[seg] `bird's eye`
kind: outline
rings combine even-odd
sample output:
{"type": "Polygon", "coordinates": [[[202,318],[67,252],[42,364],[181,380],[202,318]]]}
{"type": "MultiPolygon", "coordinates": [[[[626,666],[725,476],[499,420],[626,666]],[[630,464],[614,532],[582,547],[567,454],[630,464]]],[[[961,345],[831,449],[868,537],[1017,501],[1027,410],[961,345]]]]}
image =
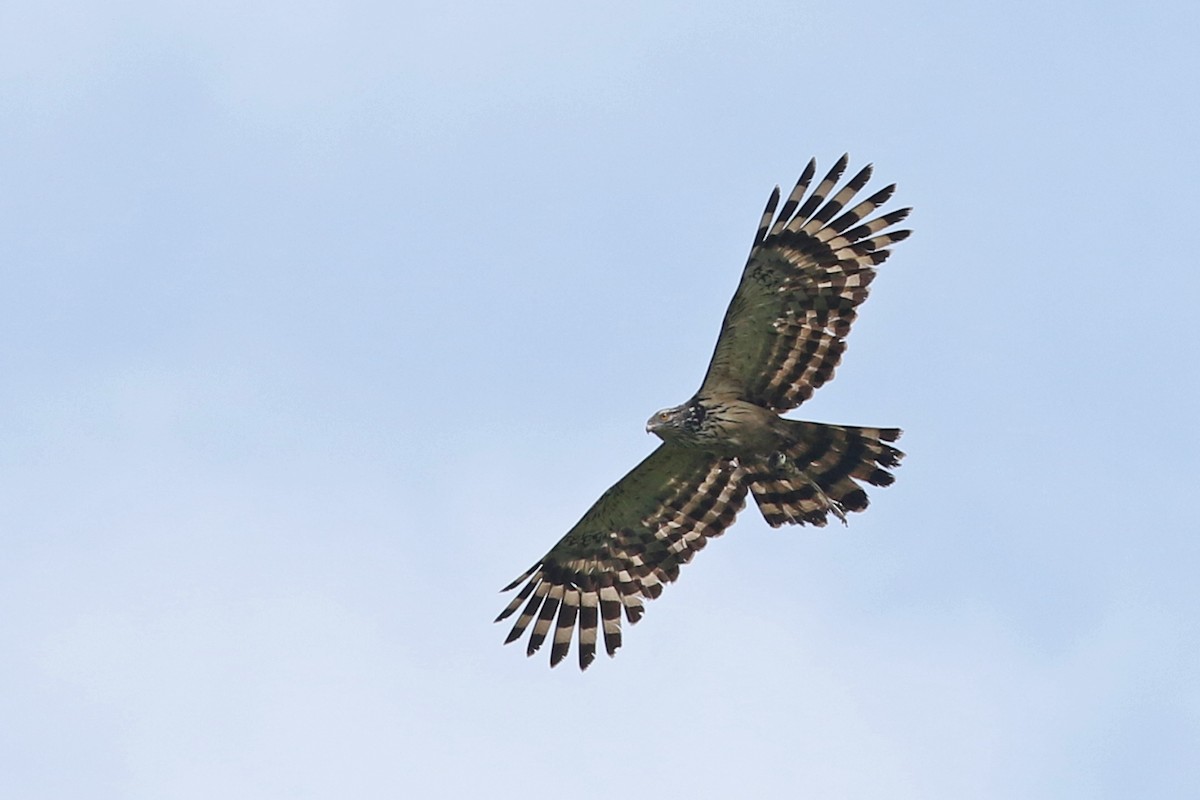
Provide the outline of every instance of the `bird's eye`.
{"type": "Polygon", "coordinates": [[[659,417],[660,421],[666,421],[670,419],[670,414],[666,412],[660,412],[659,417]]]}

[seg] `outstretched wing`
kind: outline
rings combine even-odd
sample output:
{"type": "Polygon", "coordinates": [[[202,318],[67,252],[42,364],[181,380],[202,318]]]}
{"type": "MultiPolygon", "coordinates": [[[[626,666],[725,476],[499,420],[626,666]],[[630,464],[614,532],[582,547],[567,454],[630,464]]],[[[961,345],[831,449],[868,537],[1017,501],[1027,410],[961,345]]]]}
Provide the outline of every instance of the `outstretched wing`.
{"type": "Polygon", "coordinates": [[[535,618],[527,649],[527,656],[537,651],[554,625],[550,662],[553,667],[566,656],[574,630],[578,629],[579,663],[583,670],[595,659],[598,622],[602,620],[605,646],[610,657],[621,646],[621,610],[630,623],[638,622],[644,609],[640,598],[654,598],[678,575],[679,567],[705,546],[707,538],[722,534],[745,503],[747,488],[745,471],[734,459],[722,458],[664,443],[602,496],[580,521],[537,563],[503,590],[507,592],[528,581],[495,621],[503,620],[525,604],[505,642],[509,643],[521,637],[535,618]]]}
{"type": "Polygon", "coordinates": [[[908,207],[868,219],[895,192],[893,183],[839,214],[871,177],[872,167],[868,164],[827,200],[845,170],[849,157],[844,155],[810,194],[805,196],[816,169],[815,160],[811,160],[776,218],[775,211],[781,194],[776,187],[769,200],[739,285],[727,311],[713,357],[699,393],[703,396],[734,396],[779,412],[797,407],[832,376],[845,348],[845,338],[875,275],[875,268],[889,256],[888,246],[909,237],[910,230],[887,230],[908,216],[908,207]]]}

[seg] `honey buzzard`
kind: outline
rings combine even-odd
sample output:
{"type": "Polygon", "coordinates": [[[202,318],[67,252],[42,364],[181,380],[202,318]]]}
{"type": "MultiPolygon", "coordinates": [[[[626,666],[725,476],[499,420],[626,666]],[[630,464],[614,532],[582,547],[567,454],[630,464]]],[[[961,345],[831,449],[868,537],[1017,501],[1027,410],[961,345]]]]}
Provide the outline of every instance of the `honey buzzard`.
{"type": "Polygon", "coordinates": [[[776,217],[780,191],[777,186],[767,202],[742,277],[724,318],[711,363],[697,393],[684,404],[654,413],[645,428],[663,440],[657,449],[605,493],[554,547],[503,591],[526,584],[498,617],[497,622],[522,609],[505,642],[517,641],[533,623],[526,654],[537,652],[552,629],[551,667],[565,658],[576,630],[580,669],[594,661],[599,630],[610,657],[621,645],[621,616],[636,624],[643,612],[642,598],[656,598],[694,554],[731,525],[750,491],[768,524],[825,525],[830,512],[845,524],[847,512],[864,511],[869,501],[862,485],[888,486],[902,453],[890,444],[900,437],[900,429],[849,427],[786,419],[778,414],[797,407],[832,376],[845,348],[845,340],[878,266],[889,256],[889,246],[908,237],[911,231],[891,229],[910,214],[907,208],[871,217],[894,194],[894,183],[843,211],[873,174],[868,164],[831,196],[849,161],[845,154],[808,194],[817,165],[811,160],[776,217]]]}

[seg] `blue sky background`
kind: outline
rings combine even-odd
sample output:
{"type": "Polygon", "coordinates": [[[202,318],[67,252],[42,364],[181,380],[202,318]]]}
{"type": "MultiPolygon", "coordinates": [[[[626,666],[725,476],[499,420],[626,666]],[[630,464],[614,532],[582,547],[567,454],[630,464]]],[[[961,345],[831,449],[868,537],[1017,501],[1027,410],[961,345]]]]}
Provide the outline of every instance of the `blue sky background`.
{"type": "Polygon", "coordinates": [[[872,798],[1132,798],[1189,796],[1200,783],[1200,548],[1195,511],[1200,465],[1195,188],[1200,180],[1200,11],[1194,3],[608,3],[117,3],[19,2],[0,6],[0,271],[0,795],[25,798],[517,798],[532,794],[872,798]],[[650,411],[685,400],[697,387],[769,190],[792,182],[812,154],[825,166],[845,150],[899,186],[916,232],[880,273],[837,378],[794,415],[828,422],[904,426],[905,466],[849,528],[770,530],[751,508],[652,605],[619,654],[582,674],[502,646],[499,588],[526,568],[655,443],[641,428],[650,411]]]}

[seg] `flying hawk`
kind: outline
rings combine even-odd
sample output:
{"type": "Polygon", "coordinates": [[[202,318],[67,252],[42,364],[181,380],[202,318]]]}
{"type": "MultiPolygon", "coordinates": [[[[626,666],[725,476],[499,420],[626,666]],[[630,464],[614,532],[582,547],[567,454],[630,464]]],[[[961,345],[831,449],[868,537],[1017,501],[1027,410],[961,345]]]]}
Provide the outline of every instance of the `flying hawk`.
{"type": "Polygon", "coordinates": [[[767,202],[742,277],[724,318],[711,363],[697,393],[684,404],[654,413],[645,427],[663,441],[657,449],[605,493],[550,551],[502,591],[526,584],[495,621],[506,619],[524,605],[505,643],[519,639],[533,622],[526,655],[536,652],[553,629],[550,666],[564,659],[577,629],[579,666],[585,670],[595,657],[599,627],[609,656],[621,646],[621,615],[635,624],[643,613],[642,598],[656,598],[710,538],[722,534],[743,507],[748,490],[771,527],[792,524],[824,526],[830,512],[845,524],[847,512],[864,511],[869,501],[862,485],[888,486],[902,453],[888,443],[899,439],[900,429],[849,427],[786,419],[778,414],[798,406],[832,376],[845,348],[845,339],[878,267],[889,255],[889,246],[908,237],[910,230],[888,230],[908,216],[910,208],[870,217],[894,194],[894,183],[843,211],[873,173],[869,164],[830,197],[849,162],[845,154],[806,197],[817,164],[811,160],[776,217],[780,191],[777,186],[767,202]]]}

